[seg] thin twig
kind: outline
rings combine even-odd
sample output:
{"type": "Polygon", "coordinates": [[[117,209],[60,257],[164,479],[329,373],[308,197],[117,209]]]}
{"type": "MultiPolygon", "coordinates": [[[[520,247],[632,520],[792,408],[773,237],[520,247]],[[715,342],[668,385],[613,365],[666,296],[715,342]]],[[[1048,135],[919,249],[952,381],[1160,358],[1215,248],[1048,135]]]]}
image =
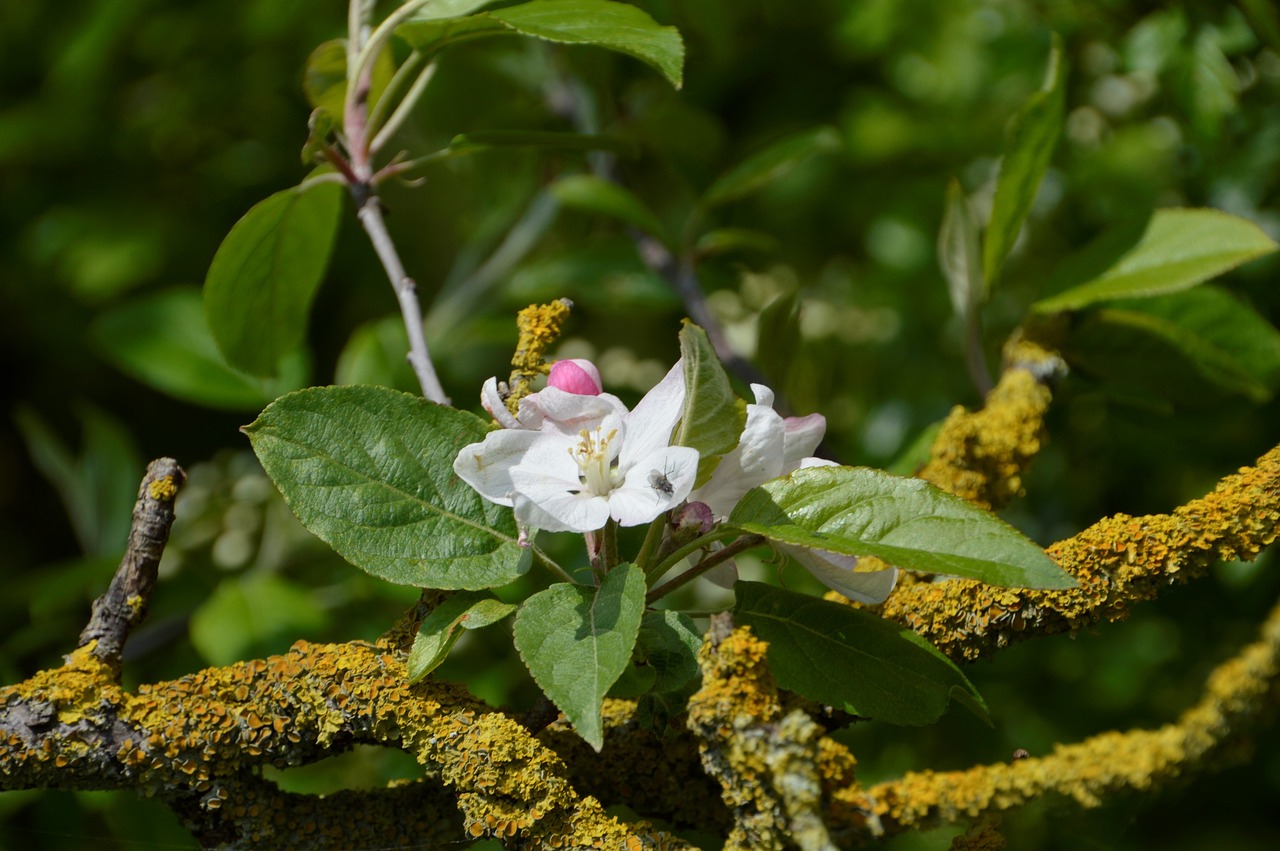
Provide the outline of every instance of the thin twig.
{"type": "Polygon", "coordinates": [[[366,231],[396,293],[410,343],[408,359],[421,385],[425,398],[436,403],[448,405],[451,401],[444,391],[431,361],[424,332],[422,313],[417,293],[416,282],[407,275],[394,244],[386,228],[379,201],[371,191],[366,191],[363,201],[357,196],[358,218],[366,231]]]}
{"type": "Polygon", "coordinates": [[[184,472],[172,458],[160,458],[150,463],[139,489],[125,554],[106,592],[94,602],[90,621],[80,635],[77,647],[84,647],[96,640],[92,653],[113,668],[118,669],[129,632],[145,618],[151,593],[156,582],[158,566],[174,520],[173,502],[186,477],[184,472]]]}

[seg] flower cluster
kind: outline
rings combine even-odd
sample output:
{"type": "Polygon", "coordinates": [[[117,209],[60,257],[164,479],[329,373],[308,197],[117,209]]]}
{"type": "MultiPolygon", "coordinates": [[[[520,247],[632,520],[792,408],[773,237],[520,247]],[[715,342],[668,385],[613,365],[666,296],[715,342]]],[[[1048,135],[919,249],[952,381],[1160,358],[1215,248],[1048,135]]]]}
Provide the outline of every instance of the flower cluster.
{"type": "MultiPolygon", "coordinates": [[[[553,364],[546,389],[522,398],[514,415],[505,406],[496,379],[489,379],[482,391],[482,403],[502,427],[488,435],[483,442],[464,447],[453,464],[458,475],[490,502],[512,507],[522,528],[589,533],[602,529],[611,518],[623,527],[647,524],[684,503],[703,503],[714,518],[725,519],[748,490],[801,467],[834,463],[811,457],[826,429],[822,415],[784,418],[773,410],[774,393],[764,385],[751,385],[756,401],[748,405],[746,423],[736,448],[722,457],[710,480],[694,491],[700,453],[692,448],[670,444],[683,411],[686,393],[682,360],[630,411],[616,396],[604,393],[597,368],[586,360],[566,360],[553,364]]],[[[848,597],[868,603],[883,602],[896,584],[897,569],[855,573],[856,557],[774,543],[822,583],[848,597]]]]}

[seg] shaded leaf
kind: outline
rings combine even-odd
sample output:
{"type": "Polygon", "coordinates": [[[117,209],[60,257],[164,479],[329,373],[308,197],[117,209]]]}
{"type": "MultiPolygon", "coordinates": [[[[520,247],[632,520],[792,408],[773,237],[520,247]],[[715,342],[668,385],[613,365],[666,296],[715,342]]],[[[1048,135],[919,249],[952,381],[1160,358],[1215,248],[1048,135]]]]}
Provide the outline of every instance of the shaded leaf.
{"type": "Polygon", "coordinates": [[[978,226],[964,192],[957,180],[952,179],[948,185],[944,214],[939,233],[937,249],[939,261],[956,315],[967,320],[987,300],[986,280],[983,275],[979,245],[978,226]]]}
{"type": "Polygon", "coordinates": [[[487,430],[483,419],[382,387],[349,386],[312,388],[287,395],[271,404],[245,431],[265,469],[303,524],[351,563],[376,576],[396,583],[442,589],[479,589],[507,584],[527,570],[511,510],[488,502],[457,477],[451,465],[462,446],[482,440],[487,430]]]}
{"type": "Polygon", "coordinates": [[[273,649],[282,650],[300,635],[316,631],[324,625],[325,617],[312,592],[275,574],[258,573],[224,579],[192,615],[190,625],[191,643],[207,663],[217,666],[227,665],[273,649]]]}
{"type": "MultiPolygon", "coordinates": [[[[313,50],[307,60],[303,77],[303,90],[314,111],[323,110],[337,125],[342,123],[345,107],[347,72],[346,39],[334,39],[322,43],[313,50]]],[[[370,108],[378,101],[395,72],[395,64],[389,48],[384,48],[374,61],[368,104],[370,108]]]]}
{"type": "Polygon", "coordinates": [[[861,609],[757,583],[735,582],[735,619],[768,643],[769,665],[780,687],[856,715],[906,725],[929,725],[943,715],[952,699],[960,701],[985,721],[987,717],[985,702],[959,669],[928,642],[913,631],[861,609]]]}
{"type": "Polygon", "coordinates": [[[184,287],[153,293],[115,307],[100,315],[89,328],[89,337],[112,365],[139,381],[176,398],[212,407],[239,410],[257,410],[277,397],[306,384],[308,369],[303,352],[296,351],[285,357],[278,370],[279,378],[262,379],[236,370],[226,364],[207,326],[199,288],[184,287]]]}
{"type": "Polygon", "coordinates": [[[338,227],[343,188],[335,183],[314,182],[276,193],[253,207],[232,229],[219,247],[206,277],[204,293],[206,321],[229,365],[254,375],[271,376],[277,372],[281,358],[293,352],[303,342],[311,301],[324,275],[338,227]]]}
{"type": "Polygon", "coordinates": [[[1004,587],[1052,589],[1074,587],[1076,582],[1030,540],[996,516],[917,479],[903,478],[868,468],[823,466],[801,469],[749,491],[731,513],[729,524],[786,544],[856,556],[876,556],[888,563],[907,570],[964,577],[1004,587]]]}
{"type": "Polygon", "coordinates": [[[599,752],[603,744],[601,706],[606,693],[627,667],[636,641],[644,605],[645,582],[642,570],[632,564],[623,564],[608,573],[597,588],[560,582],[530,597],[519,607],[514,626],[515,645],[528,669],[551,701],[566,714],[580,736],[599,752]]]}
{"type": "MultiPolygon", "coordinates": [[[[1253,259],[1275,251],[1277,244],[1253,222],[1215,210],[1205,209],[1161,209],[1153,214],[1137,242],[1110,267],[1096,276],[1033,305],[1033,309],[1042,312],[1072,310],[1112,299],[1155,296],[1188,289],[1253,259]]],[[[1085,250],[1091,254],[1105,256],[1099,245],[1114,253],[1116,245],[1102,241],[1085,250]]],[[[1088,269],[1091,264],[1083,263],[1080,268],[1088,269]]]]}
{"type": "Polygon", "coordinates": [[[748,252],[771,253],[777,251],[780,245],[776,237],[760,231],[744,228],[719,228],[702,234],[698,239],[694,248],[695,253],[699,259],[706,259],[730,252],[748,252]]]}
{"type": "Polygon", "coordinates": [[[566,176],[551,186],[550,191],[562,205],[575,209],[607,215],[640,229],[664,242],[669,244],[663,225],[641,199],[625,188],[615,183],[590,175],[566,176]]]}
{"type": "MultiPolygon", "coordinates": [[[[1069,357],[1078,357],[1080,344],[1100,333],[1113,339],[1131,339],[1135,336],[1152,338],[1174,349],[1204,378],[1228,391],[1244,394],[1257,403],[1270,399],[1280,382],[1280,333],[1254,310],[1220,288],[1205,286],[1180,293],[1148,299],[1111,302],[1091,316],[1090,336],[1078,342],[1075,334],[1065,347],[1069,357]]],[[[1172,369],[1172,359],[1136,342],[1129,356],[1144,358],[1153,365],[1158,364],[1156,375],[1167,378],[1172,369]]]]}
{"type": "Polygon", "coordinates": [[[685,385],[684,411],[672,439],[672,445],[689,446],[699,451],[699,469],[695,487],[704,484],[710,477],[721,456],[731,452],[738,442],[746,423],[746,406],[735,396],[728,377],[703,329],[685,319],[679,335],[685,385]]]}
{"type": "Polygon", "coordinates": [[[407,665],[409,683],[418,682],[443,662],[464,629],[479,629],[496,623],[514,612],[518,607],[481,592],[460,592],[445,600],[424,618],[412,646],[407,665]]]}
{"type": "Polygon", "coordinates": [[[842,142],[839,133],[831,127],[821,127],[788,136],[751,156],[715,181],[700,200],[703,206],[710,207],[738,200],[755,193],[789,173],[799,165],[816,155],[841,150],[842,142]]]}
{"type": "Polygon", "coordinates": [[[1048,166],[1064,124],[1066,71],[1060,36],[1053,33],[1044,84],[1028,98],[1015,118],[1002,161],[983,247],[982,268],[987,287],[991,286],[1000,275],[1004,262],[1018,237],[1048,166]]]}

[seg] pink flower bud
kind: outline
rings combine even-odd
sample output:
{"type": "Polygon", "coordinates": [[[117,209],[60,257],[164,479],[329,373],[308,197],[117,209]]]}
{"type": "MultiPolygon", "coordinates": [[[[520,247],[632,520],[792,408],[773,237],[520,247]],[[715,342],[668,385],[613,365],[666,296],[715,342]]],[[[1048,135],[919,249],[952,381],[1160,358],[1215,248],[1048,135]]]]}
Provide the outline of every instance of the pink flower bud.
{"type": "Polygon", "coordinates": [[[568,359],[555,362],[551,367],[548,380],[548,386],[554,387],[568,393],[579,395],[599,395],[602,391],[602,384],[599,372],[595,365],[586,359],[568,359]]]}

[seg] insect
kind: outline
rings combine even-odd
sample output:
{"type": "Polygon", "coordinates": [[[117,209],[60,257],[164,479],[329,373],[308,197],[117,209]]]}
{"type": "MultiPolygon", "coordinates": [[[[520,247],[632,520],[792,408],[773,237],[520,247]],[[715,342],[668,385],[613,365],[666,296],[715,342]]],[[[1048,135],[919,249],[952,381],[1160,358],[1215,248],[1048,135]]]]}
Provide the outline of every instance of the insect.
{"type": "Polygon", "coordinates": [[[667,496],[671,496],[674,492],[674,488],[667,476],[665,472],[655,469],[650,472],[648,480],[651,487],[667,496]]]}

